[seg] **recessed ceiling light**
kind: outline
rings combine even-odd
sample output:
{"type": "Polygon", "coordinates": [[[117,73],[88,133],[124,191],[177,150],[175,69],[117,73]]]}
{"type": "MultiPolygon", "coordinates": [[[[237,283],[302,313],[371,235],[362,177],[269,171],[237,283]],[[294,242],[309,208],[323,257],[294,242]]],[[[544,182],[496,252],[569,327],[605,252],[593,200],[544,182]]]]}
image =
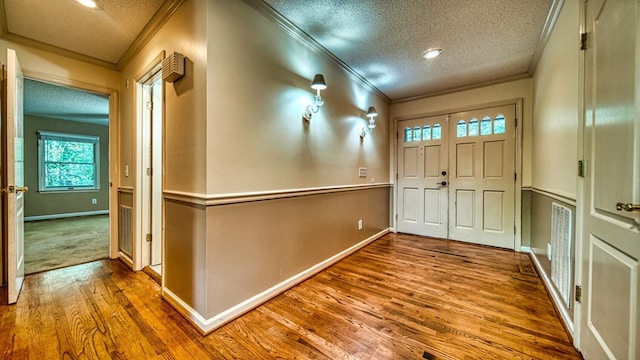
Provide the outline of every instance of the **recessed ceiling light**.
{"type": "Polygon", "coordinates": [[[96,0],[76,0],[77,2],[86,7],[94,9],[102,8],[102,5],[100,1],[96,0]]]}
{"type": "Polygon", "coordinates": [[[441,55],[443,51],[442,49],[437,48],[435,49],[430,49],[424,52],[422,55],[425,59],[432,59],[437,57],[441,55]]]}

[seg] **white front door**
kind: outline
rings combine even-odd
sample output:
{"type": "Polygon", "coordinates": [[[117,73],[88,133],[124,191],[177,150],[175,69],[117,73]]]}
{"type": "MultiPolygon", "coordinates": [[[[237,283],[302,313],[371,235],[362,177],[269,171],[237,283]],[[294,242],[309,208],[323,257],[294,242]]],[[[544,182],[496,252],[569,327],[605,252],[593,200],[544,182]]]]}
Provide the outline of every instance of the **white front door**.
{"type": "Polygon", "coordinates": [[[450,189],[449,237],[456,240],[513,249],[515,245],[515,217],[514,213],[515,173],[515,105],[501,106],[457,113],[450,115],[450,189]]]}
{"type": "Polygon", "coordinates": [[[400,121],[397,126],[403,136],[398,141],[398,231],[440,238],[448,238],[448,190],[446,185],[448,177],[448,133],[446,116],[435,116],[417,119],[400,121]]]}
{"type": "Polygon", "coordinates": [[[24,185],[23,104],[23,75],[15,50],[7,49],[7,114],[5,126],[6,141],[5,166],[5,176],[7,188],[5,190],[6,199],[5,203],[7,255],[7,283],[8,303],[11,304],[17,301],[24,279],[24,193],[28,190],[24,185]]]}
{"type": "Polygon", "coordinates": [[[400,135],[398,141],[398,212],[397,231],[514,249],[515,245],[515,105],[504,105],[451,114],[398,121],[398,128],[400,135]]]}
{"type": "Polygon", "coordinates": [[[582,299],[580,310],[580,347],[585,359],[640,359],[640,327],[638,305],[640,294],[640,277],[638,273],[638,262],[640,258],[640,50],[638,34],[640,30],[640,7],[637,0],[589,0],[586,6],[586,25],[589,41],[585,56],[585,118],[584,151],[587,167],[584,181],[582,214],[583,224],[581,273],[582,299]]]}

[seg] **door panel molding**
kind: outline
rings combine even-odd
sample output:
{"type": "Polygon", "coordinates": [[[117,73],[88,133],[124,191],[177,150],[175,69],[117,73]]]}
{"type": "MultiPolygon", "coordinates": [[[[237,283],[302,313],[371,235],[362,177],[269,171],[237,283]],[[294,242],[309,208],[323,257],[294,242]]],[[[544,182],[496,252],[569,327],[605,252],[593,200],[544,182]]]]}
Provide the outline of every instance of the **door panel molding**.
{"type": "Polygon", "coordinates": [[[445,116],[456,113],[479,110],[502,106],[515,106],[515,118],[517,122],[515,129],[515,168],[514,175],[516,178],[514,192],[514,237],[513,246],[507,246],[518,251],[528,251],[521,246],[522,240],[522,211],[521,207],[522,201],[522,161],[523,151],[522,147],[523,141],[523,98],[510,98],[481,104],[448,108],[442,110],[427,112],[419,112],[414,114],[395,117],[393,123],[395,136],[392,136],[391,142],[392,162],[391,166],[393,191],[395,200],[392,202],[393,212],[397,215],[392,218],[393,225],[392,229],[400,232],[398,224],[400,220],[399,196],[401,192],[399,184],[399,166],[398,159],[400,156],[399,150],[399,145],[403,140],[403,130],[400,125],[401,121],[419,119],[438,116],[445,116]]]}

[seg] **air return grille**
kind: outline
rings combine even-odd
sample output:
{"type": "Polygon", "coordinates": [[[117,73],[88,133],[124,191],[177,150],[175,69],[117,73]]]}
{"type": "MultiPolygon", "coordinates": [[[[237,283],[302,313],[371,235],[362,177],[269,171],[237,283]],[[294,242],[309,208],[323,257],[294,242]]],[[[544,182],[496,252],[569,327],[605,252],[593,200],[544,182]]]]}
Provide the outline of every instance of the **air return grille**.
{"type": "Polygon", "coordinates": [[[119,234],[119,250],[130,257],[132,256],[132,207],[121,205],[119,207],[119,219],[118,217],[119,224],[118,228],[119,234]]]}
{"type": "Polygon", "coordinates": [[[551,279],[558,290],[567,307],[571,309],[571,303],[570,298],[571,294],[572,252],[571,254],[572,244],[572,210],[564,206],[554,202],[552,205],[551,228],[551,279]]]}

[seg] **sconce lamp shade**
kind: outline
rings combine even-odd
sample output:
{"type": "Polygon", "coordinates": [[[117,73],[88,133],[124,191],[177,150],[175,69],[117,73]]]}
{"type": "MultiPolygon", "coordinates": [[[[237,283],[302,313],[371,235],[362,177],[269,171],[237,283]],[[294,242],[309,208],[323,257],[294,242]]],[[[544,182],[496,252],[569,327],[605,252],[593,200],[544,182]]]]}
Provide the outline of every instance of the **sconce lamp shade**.
{"type": "Polygon", "coordinates": [[[323,90],[327,88],[327,87],[326,83],[322,74],[316,74],[311,84],[311,88],[315,90],[323,90]]]}
{"type": "Polygon", "coordinates": [[[371,106],[368,110],[366,116],[369,117],[374,117],[378,115],[377,110],[376,111],[375,107],[371,106]]]}

